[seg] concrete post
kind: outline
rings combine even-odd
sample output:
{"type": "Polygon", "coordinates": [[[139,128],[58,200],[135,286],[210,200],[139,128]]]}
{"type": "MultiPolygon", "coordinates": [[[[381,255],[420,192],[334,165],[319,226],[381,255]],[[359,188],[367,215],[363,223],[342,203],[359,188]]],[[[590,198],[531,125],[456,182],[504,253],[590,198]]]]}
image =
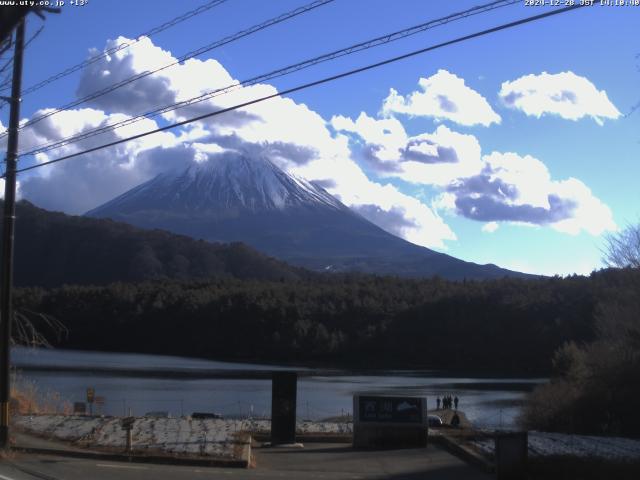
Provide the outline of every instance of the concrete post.
{"type": "Polygon", "coordinates": [[[297,372],[273,372],[272,377],[272,396],[271,441],[272,445],[295,444],[296,422],[297,386],[297,372]]]}
{"type": "Polygon", "coordinates": [[[497,433],[495,439],[495,449],[496,473],[499,480],[521,479],[526,478],[526,474],[528,454],[528,432],[512,432],[510,433],[497,433]]]}

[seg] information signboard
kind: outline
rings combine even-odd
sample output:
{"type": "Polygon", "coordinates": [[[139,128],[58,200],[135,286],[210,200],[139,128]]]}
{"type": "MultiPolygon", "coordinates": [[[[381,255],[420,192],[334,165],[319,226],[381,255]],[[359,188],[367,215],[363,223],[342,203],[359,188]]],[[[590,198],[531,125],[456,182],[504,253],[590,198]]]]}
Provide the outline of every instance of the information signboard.
{"type": "Polygon", "coordinates": [[[355,394],[354,399],[354,426],[353,445],[358,448],[377,448],[422,447],[426,446],[428,437],[427,408],[426,397],[413,397],[361,395],[355,394]]]}
{"type": "Polygon", "coordinates": [[[415,423],[420,424],[424,423],[424,414],[423,399],[418,397],[397,397],[375,396],[358,396],[358,421],[363,422],[388,423],[415,423]]]}

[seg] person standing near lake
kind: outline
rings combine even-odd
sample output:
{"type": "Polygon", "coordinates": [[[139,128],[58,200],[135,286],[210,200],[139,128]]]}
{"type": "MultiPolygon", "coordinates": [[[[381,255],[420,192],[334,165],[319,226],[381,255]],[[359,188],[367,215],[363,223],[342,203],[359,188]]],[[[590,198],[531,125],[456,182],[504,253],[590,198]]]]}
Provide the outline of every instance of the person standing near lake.
{"type": "Polygon", "coordinates": [[[458,408],[459,400],[457,396],[457,394],[454,399],[454,404],[456,411],[458,408]]]}
{"type": "Polygon", "coordinates": [[[437,410],[440,410],[440,405],[441,401],[439,396],[438,396],[436,401],[437,403],[437,410]]]}

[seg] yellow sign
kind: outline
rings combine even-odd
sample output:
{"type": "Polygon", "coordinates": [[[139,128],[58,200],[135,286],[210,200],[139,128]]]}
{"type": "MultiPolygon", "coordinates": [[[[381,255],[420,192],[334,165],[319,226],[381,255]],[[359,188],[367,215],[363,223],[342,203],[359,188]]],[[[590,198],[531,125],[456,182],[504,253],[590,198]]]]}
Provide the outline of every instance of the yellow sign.
{"type": "Polygon", "coordinates": [[[94,402],[95,394],[95,390],[93,387],[89,387],[86,392],[87,400],[88,403],[92,403],[94,402]]]}

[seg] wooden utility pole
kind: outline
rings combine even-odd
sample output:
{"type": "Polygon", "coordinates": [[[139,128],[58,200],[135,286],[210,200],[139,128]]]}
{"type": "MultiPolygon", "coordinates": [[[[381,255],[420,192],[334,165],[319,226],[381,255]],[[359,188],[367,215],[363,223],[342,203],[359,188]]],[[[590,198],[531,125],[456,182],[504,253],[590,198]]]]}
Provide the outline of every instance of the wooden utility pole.
{"type": "Polygon", "coordinates": [[[18,23],[16,34],[11,96],[8,100],[10,104],[10,115],[6,161],[2,245],[0,276],[1,285],[0,290],[0,448],[5,449],[9,447],[9,413],[10,391],[10,359],[11,325],[13,316],[12,307],[14,232],[15,222],[16,178],[19,121],[20,113],[21,80],[22,74],[25,27],[25,20],[23,19],[18,23]]]}

